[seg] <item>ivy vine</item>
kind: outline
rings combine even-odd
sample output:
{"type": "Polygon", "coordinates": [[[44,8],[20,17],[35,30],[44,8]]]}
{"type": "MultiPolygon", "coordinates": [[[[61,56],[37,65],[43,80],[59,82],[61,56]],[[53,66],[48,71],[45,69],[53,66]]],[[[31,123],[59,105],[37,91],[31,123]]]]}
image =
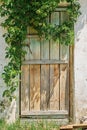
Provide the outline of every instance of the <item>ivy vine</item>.
{"type": "Polygon", "coordinates": [[[61,40],[61,44],[65,44],[67,45],[72,44],[74,34],[73,31],[73,26],[76,21],[78,16],[80,13],[79,9],[80,7],[78,0],[15,0],[1,0],[0,11],[0,13],[1,17],[5,17],[5,21],[0,25],[7,29],[7,32],[2,36],[4,37],[7,44],[6,51],[6,58],[10,59],[9,60],[9,64],[4,67],[4,71],[2,75],[5,82],[7,86],[7,89],[4,91],[3,96],[7,97],[11,100],[12,100],[14,96],[13,92],[14,93],[17,87],[19,82],[17,77],[20,73],[20,67],[22,62],[21,59],[26,53],[23,49],[23,48],[25,45],[25,41],[27,33],[27,27],[30,26],[35,29],[40,37],[44,36],[47,39],[52,39],[56,41],[59,37],[61,35],[65,41],[61,40]],[[67,22],[66,21],[61,25],[52,25],[51,23],[47,23],[47,18],[51,13],[55,11],[55,10],[58,6],[60,2],[68,2],[67,10],[66,10],[69,16],[69,18],[67,22]]]}

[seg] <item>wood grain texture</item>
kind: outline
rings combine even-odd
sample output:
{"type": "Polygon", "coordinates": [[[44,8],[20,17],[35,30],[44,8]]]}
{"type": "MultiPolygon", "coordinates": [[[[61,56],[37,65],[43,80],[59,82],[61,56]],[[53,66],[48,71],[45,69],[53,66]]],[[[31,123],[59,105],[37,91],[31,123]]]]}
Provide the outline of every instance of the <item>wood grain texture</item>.
{"type": "Polygon", "coordinates": [[[30,47],[29,60],[32,60],[35,59],[33,60],[40,59],[40,38],[38,37],[31,37],[30,40],[30,47]]]}
{"type": "Polygon", "coordinates": [[[21,113],[24,114],[23,111],[28,111],[29,113],[29,100],[30,102],[29,97],[29,65],[25,65],[21,67],[22,74],[21,75],[21,113]]]}
{"type": "Polygon", "coordinates": [[[60,110],[67,110],[67,105],[68,103],[66,102],[69,102],[69,98],[67,97],[69,93],[67,92],[69,91],[68,88],[68,84],[69,86],[68,81],[69,81],[68,78],[68,70],[67,65],[60,65],[60,110]]]}
{"type": "Polygon", "coordinates": [[[50,88],[49,83],[49,65],[41,65],[41,110],[48,110],[49,109],[50,95],[50,89],[49,86],[50,88]]]}
{"type": "Polygon", "coordinates": [[[40,110],[40,65],[30,65],[30,110],[40,110]]]}
{"type": "MultiPolygon", "coordinates": [[[[41,105],[40,103],[41,107],[40,105],[41,110],[48,110],[49,108],[50,95],[49,91],[50,92],[49,88],[50,90],[49,86],[50,88],[49,83],[49,65],[44,64],[46,65],[41,65],[41,105]]],[[[49,59],[49,42],[47,42],[43,40],[42,44],[41,45],[41,60],[48,59],[49,59]]]]}
{"type": "Polygon", "coordinates": [[[54,25],[59,25],[59,12],[55,12],[51,14],[51,23],[54,25]]]}
{"type": "Polygon", "coordinates": [[[40,65],[45,64],[67,64],[69,62],[66,60],[58,60],[52,59],[54,60],[37,60],[25,61],[22,62],[23,65],[34,64],[42,64],[40,65]]]}
{"type": "Polygon", "coordinates": [[[59,65],[50,65],[50,110],[59,110],[59,65]]]}
{"type": "Polygon", "coordinates": [[[24,61],[29,60],[30,50],[30,39],[27,37],[25,41],[25,45],[24,49],[26,52],[25,56],[24,61]]]}
{"type": "Polygon", "coordinates": [[[67,119],[68,115],[67,111],[58,111],[54,110],[56,111],[49,110],[47,111],[30,111],[26,116],[26,114],[21,117],[25,118],[23,117],[27,118],[26,117],[29,119],[67,119]]]}
{"type": "Polygon", "coordinates": [[[50,45],[50,60],[59,60],[59,43],[57,42],[55,42],[51,40],[50,45]]]}
{"type": "Polygon", "coordinates": [[[60,60],[64,61],[68,61],[69,63],[69,46],[63,45],[61,43],[60,48],[60,60]]]}
{"type": "Polygon", "coordinates": [[[46,59],[44,60],[49,59],[49,41],[48,41],[44,39],[42,39],[41,42],[41,60],[43,60],[46,59]]]}
{"type": "MultiPolygon", "coordinates": [[[[53,64],[53,62],[50,66],[50,109],[53,110],[59,110],[59,65],[57,64],[53,64]]],[[[50,60],[56,60],[54,59],[59,60],[59,44],[55,42],[52,42],[51,40],[50,45],[50,60]]],[[[59,20],[54,21],[56,22],[59,20]]],[[[59,13],[58,16],[59,18],[59,13]]]]}

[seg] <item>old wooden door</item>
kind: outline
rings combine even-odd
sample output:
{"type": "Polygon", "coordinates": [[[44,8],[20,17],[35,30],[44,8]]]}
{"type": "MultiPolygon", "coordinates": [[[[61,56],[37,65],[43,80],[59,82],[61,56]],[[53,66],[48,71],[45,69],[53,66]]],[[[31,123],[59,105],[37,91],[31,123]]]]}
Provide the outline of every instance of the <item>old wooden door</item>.
{"type": "MultiPolygon", "coordinates": [[[[27,37],[26,44],[30,46],[26,47],[27,53],[23,62],[21,69],[22,70],[21,79],[21,117],[38,118],[63,118],[68,118],[69,112],[69,47],[64,45],[61,45],[60,42],[55,42],[51,40],[49,41],[45,40],[44,38],[40,39],[37,34],[33,29],[29,28],[27,37]]],[[[53,13],[51,15],[48,21],[49,21],[53,24],[58,24],[56,25],[62,24],[66,19],[67,21],[67,15],[65,10],[60,11],[60,8],[53,13]]]]}

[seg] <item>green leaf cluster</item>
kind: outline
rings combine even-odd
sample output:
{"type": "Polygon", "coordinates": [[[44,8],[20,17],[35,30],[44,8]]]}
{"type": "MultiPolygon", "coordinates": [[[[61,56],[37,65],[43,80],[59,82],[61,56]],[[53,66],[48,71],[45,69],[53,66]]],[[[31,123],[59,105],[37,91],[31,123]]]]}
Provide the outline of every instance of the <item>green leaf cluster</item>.
{"type": "Polygon", "coordinates": [[[18,85],[18,82],[17,77],[20,73],[21,59],[21,57],[24,57],[25,53],[26,53],[23,48],[25,44],[24,43],[27,33],[27,27],[31,27],[37,31],[39,36],[41,37],[43,36],[47,39],[52,39],[56,41],[58,40],[61,35],[60,42],[61,44],[70,45],[73,43],[74,35],[73,30],[73,26],[76,21],[78,16],[80,15],[80,10],[79,12],[80,5],[78,1],[79,0],[15,0],[1,0],[0,11],[0,13],[1,17],[5,17],[6,18],[4,22],[1,25],[8,31],[2,36],[4,37],[7,44],[6,53],[6,58],[10,59],[8,65],[4,67],[4,71],[2,75],[5,82],[7,86],[7,89],[4,91],[3,96],[9,97],[10,101],[14,97],[13,94],[16,89],[18,85]],[[67,11],[69,18],[68,20],[60,25],[52,25],[52,24],[47,22],[47,19],[51,13],[55,11],[55,10],[59,5],[60,2],[67,2],[69,3],[66,11],[67,11]]]}

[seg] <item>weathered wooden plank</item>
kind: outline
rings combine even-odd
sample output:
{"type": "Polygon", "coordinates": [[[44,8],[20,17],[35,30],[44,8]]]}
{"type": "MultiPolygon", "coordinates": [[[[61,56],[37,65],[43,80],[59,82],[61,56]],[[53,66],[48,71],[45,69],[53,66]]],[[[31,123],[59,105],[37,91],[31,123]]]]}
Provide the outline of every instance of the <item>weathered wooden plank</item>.
{"type": "Polygon", "coordinates": [[[51,62],[53,59],[54,61],[52,62],[59,61],[59,43],[57,42],[51,41],[50,44],[50,58],[51,62]]]}
{"type": "Polygon", "coordinates": [[[29,111],[29,100],[30,102],[29,96],[29,92],[30,94],[29,89],[29,65],[23,65],[21,68],[22,73],[21,76],[21,112],[23,115],[23,111],[29,111]]]}
{"type": "Polygon", "coordinates": [[[27,61],[23,61],[22,64],[24,65],[33,64],[31,65],[36,64],[67,64],[69,62],[66,60],[54,60],[56,59],[51,60],[47,60],[43,59],[45,60],[32,60],[28,61],[27,59],[27,61]]]}
{"type": "Polygon", "coordinates": [[[40,65],[30,65],[30,110],[40,110],[40,65]]]}
{"type": "Polygon", "coordinates": [[[59,4],[58,2],[58,7],[66,7],[70,5],[70,2],[63,1],[61,0],[59,4]]]}
{"type": "MultiPolygon", "coordinates": [[[[50,109],[53,110],[59,110],[59,65],[58,64],[54,64],[54,63],[50,65],[50,109]]],[[[54,43],[51,39],[50,46],[50,60],[59,60],[59,43],[55,42],[54,43]]],[[[55,12],[51,14],[51,23],[54,25],[59,25],[59,12],[55,12]]]]}
{"type": "Polygon", "coordinates": [[[67,88],[69,88],[68,84],[69,86],[68,80],[69,82],[68,77],[68,66],[66,65],[60,65],[60,110],[68,110],[68,106],[67,106],[69,103],[68,104],[69,100],[69,96],[68,98],[69,93],[69,89],[67,88]]]}
{"type": "MultiPolygon", "coordinates": [[[[69,60],[69,46],[64,45],[60,44],[60,60],[69,60]]],[[[61,15],[60,20],[60,24],[64,23],[65,22],[68,20],[68,16],[66,12],[61,12],[60,15],[61,13],[60,17],[61,15]]],[[[62,38],[61,36],[60,38],[62,38]]]]}
{"type": "Polygon", "coordinates": [[[31,37],[30,40],[30,46],[28,47],[30,47],[29,60],[34,60],[32,59],[36,60],[34,59],[40,59],[40,38],[36,37],[38,38],[34,37],[31,37]]]}
{"type": "Polygon", "coordinates": [[[55,12],[51,14],[51,23],[54,25],[59,25],[59,12],[55,12]]]}
{"type": "Polygon", "coordinates": [[[73,130],[73,125],[69,125],[65,126],[62,126],[61,125],[60,130],[73,130]]]}
{"type": "Polygon", "coordinates": [[[50,109],[53,110],[59,110],[59,65],[50,65],[50,109]]]}
{"type": "Polygon", "coordinates": [[[37,119],[65,119],[69,116],[68,115],[67,111],[55,111],[57,110],[53,111],[50,110],[46,111],[31,111],[27,114],[26,114],[21,117],[25,117],[26,119],[26,117],[35,119],[39,118],[37,119]]]}
{"type": "Polygon", "coordinates": [[[41,110],[48,110],[49,108],[50,95],[49,84],[49,65],[41,65],[41,110]]]}
{"type": "Polygon", "coordinates": [[[21,61],[24,61],[29,60],[30,50],[30,39],[27,37],[25,41],[25,45],[24,50],[26,51],[25,58],[21,61]]]}
{"type": "Polygon", "coordinates": [[[67,9],[67,7],[59,7],[55,9],[55,13],[56,12],[66,11],[67,9]]]}
{"type": "Polygon", "coordinates": [[[61,43],[60,48],[60,60],[64,61],[62,60],[66,61],[69,61],[69,46],[63,45],[61,43]]]}
{"type": "Polygon", "coordinates": [[[41,59],[44,60],[50,59],[49,58],[49,41],[45,40],[46,39],[41,39],[41,59]]]}
{"type": "Polygon", "coordinates": [[[69,110],[70,114],[69,112],[70,115],[70,118],[73,119],[73,110],[74,102],[73,98],[74,94],[73,96],[74,89],[73,91],[74,87],[74,45],[72,46],[70,46],[69,50],[70,54],[69,61],[69,99],[70,97],[69,103],[70,109],[69,107],[70,111],[69,110]]]}
{"type": "MultiPolygon", "coordinates": [[[[41,65],[41,104],[40,102],[41,106],[40,105],[41,110],[48,110],[49,108],[49,101],[50,101],[49,97],[50,99],[49,94],[49,65],[45,64],[43,65],[41,65]]],[[[41,45],[41,60],[48,59],[49,61],[49,42],[43,40],[42,44],[41,45]]]]}

